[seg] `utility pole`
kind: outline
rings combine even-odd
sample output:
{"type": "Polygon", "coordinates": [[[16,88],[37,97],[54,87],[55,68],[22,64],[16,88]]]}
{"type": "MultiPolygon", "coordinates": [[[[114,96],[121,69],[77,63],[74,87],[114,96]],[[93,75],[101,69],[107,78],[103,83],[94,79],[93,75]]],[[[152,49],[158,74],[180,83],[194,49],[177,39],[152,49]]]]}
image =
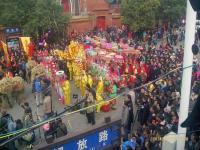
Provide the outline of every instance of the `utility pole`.
{"type": "MultiPolygon", "coordinates": [[[[178,131],[177,140],[176,150],[185,150],[186,128],[183,128],[180,126],[183,121],[187,118],[188,114],[191,86],[192,71],[192,67],[188,67],[190,68],[183,69],[182,81],[181,94],[180,108],[179,119],[178,131]]],[[[195,33],[196,17],[196,13],[192,8],[190,3],[189,0],[187,0],[186,20],[186,27],[184,48],[184,52],[183,67],[191,66],[193,63],[193,54],[191,49],[195,39],[195,33]]]]}

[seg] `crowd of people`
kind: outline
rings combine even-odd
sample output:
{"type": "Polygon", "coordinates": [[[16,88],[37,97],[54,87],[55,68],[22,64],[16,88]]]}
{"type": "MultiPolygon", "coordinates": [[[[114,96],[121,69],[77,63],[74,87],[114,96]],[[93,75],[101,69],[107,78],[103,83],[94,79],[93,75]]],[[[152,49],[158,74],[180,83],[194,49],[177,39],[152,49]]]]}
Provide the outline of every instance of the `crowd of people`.
{"type": "MultiPolygon", "coordinates": [[[[136,150],[146,150],[161,149],[161,138],[171,131],[177,133],[177,131],[179,116],[178,118],[181,84],[181,75],[182,69],[175,69],[182,65],[183,53],[184,28],[181,23],[174,25],[166,25],[160,26],[153,30],[143,30],[136,32],[131,32],[126,25],[119,28],[115,26],[110,27],[105,30],[96,28],[90,32],[73,35],[71,38],[80,42],[86,42],[85,36],[96,36],[106,38],[107,42],[125,43],[136,48],[143,47],[140,57],[135,60],[131,60],[132,57],[127,58],[137,66],[145,66],[145,78],[141,72],[141,74],[138,73],[135,80],[128,83],[128,88],[129,92],[126,93],[124,99],[124,104],[122,110],[122,131],[124,142],[122,145],[123,150],[129,149],[136,150]],[[144,87],[143,85],[151,81],[156,81],[144,87]],[[176,71],[166,75],[165,74],[172,70],[176,71]],[[138,126],[136,120],[139,124],[138,126]]],[[[1,79],[5,76],[21,76],[27,83],[31,83],[30,76],[30,70],[28,70],[26,54],[22,51],[18,49],[16,50],[10,50],[9,53],[11,63],[8,65],[2,53],[0,64],[0,75],[1,79]]],[[[0,133],[3,134],[32,126],[36,121],[33,116],[31,107],[30,107],[28,102],[26,102],[20,106],[24,109],[24,115],[22,119],[14,120],[11,114],[7,113],[6,109],[1,109],[0,133]]],[[[36,75],[32,87],[35,96],[37,107],[44,106],[44,119],[48,119],[53,114],[51,96],[50,81],[45,78],[41,78],[36,75]]],[[[95,91],[88,85],[87,85],[85,106],[93,105],[95,100],[95,91]]],[[[55,126],[55,122],[44,126],[45,137],[47,137],[49,132],[49,125],[57,129],[59,125],[67,133],[66,127],[62,122],[62,120],[57,120],[55,126]]],[[[20,142],[26,141],[25,142],[31,145],[35,139],[35,132],[31,131],[17,140],[20,142]]],[[[88,123],[95,124],[95,108],[92,107],[86,110],[86,115],[88,123]]],[[[191,149],[197,145],[199,141],[198,137],[194,132],[189,140],[188,145],[191,149]]],[[[48,49],[53,49],[57,48],[64,49],[63,47],[67,46],[67,39],[62,39],[61,44],[53,45],[48,49]]],[[[6,145],[6,149],[16,149],[14,141],[6,145]]],[[[199,80],[195,73],[198,69],[196,65],[194,68],[193,81],[199,80]]],[[[60,63],[62,64],[58,64],[60,68],[67,72],[67,65],[60,63]]],[[[44,49],[44,44],[38,46],[40,50],[44,49]]],[[[129,72],[134,72],[130,68],[129,72]]]]}
{"type": "Polygon", "coordinates": [[[14,49],[12,48],[13,49],[8,49],[9,60],[6,60],[6,57],[2,51],[1,50],[0,70],[0,76],[1,80],[4,76],[18,76],[16,75],[23,77],[23,79],[27,81],[26,70],[27,72],[26,67],[27,57],[24,51],[23,51],[19,48],[14,49]]]}
{"type": "MultiPolygon", "coordinates": [[[[28,65],[28,59],[24,51],[18,48],[13,49],[8,49],[9,61],[6,58],[4,53],[1,53],[0,70],[0,79],[3,79],[5,77],[11,78],[19,76],[24,79],[24,83],[32,84],[32,92],[35,96],[37,107],[40,107],[43,111],[44,116],[40,116],[37,113],[37,116],[33,115],[32,109],[29,102],[24,102],[25,99],[20,99],[18,103],[24,111],[22,118],[13,118],[12,114],[8,113],[8,107],[13,107],[13,105],[8,106],[4,106],[2,102],[6,100],[5,98],[10,99],[15,99],[18,93],[11,92],[11,97],[5,94],[0,93],[1,99],[1,107],[0,112],[1,110],[0,127],[0,134],[5,134],[16,131],[33,126],[34,124],[42,120],[48,119],[50,117],[54,114],[52,106],[52,96],[51,94],[52,90],[51,85],[51,81],[44,77],[40,77],[36,75],[33,81],[31,81],[31,71],[28,65]]],[[[28,148],[32,148],[32,146],[35,140],[36,135],[34,129],[21,137],[17,139],[19,145],[23,144],[28,145],[28,148]]],[[[59,132],[60,128],[67,134],[67,130],[61,119],[56,121],[56,126],[54,122],[49,124],[48,130],[44,127],[45,138],[47,136],[49,131],[56,130],[56,137],[60,136],[59,132]]],[[[14,142],[10,142],[6,144],[2,147],[0,149],[6,149],[11,150],[17,149],[15,141],[14,142]]],[[[5,138],[0,140],[1,143],[9,139],[5,138]]],[[[13,100],[8,100],[9,103],[13,100]]],[[[24,96],[24,89],[23,94],[24,96]]]]}
{"type": "MultiPolygon", "coordinates": [[[[179,115],[178,117],[179,109],[181,82],[181,77],[182,69],[175,69],[182,66],[184,47],[183,49],[184,33],[184,26],[181,22],[176,24],[167,26],[166,25],[158,27],[153,30],[141,31],[134,33],[129,31],[128,26],[123,26],[120,28],[114,27],[108,27],[106,31],[96,28],[90,32],[78,35],[77,38],[80,42],[85,42],[85,36],[97,36],[102,38],[106,38],[108,42],[126,43],[136,48],[136,49],[141,46],[145,49],[141,51],[140,58],[130,62],[134,62],[136,66],[145,65],[146,77],[139,73],[136,75],[136,79],[132,82],[127,83],[129,91],[124,99],[124,102],[122,114],[122,132],[124,136],[124,141],[127,141],[121,146],[125,149],[161,149],[162,145],[162,138],[167,134],[171,132],[177,133],[178,127],[179,115]],[[139,121],[139,127],[137,127],[135,131],[132,130],[134,122],[139,121]],[[151,81],[156,81],[146,86],[141,85],[151,81]],[[172,73],[168,74],[170,70],[174,70],[172,73]]],[[[191,149],[199,144],[198,136],[195,134],[189,134],[189,142],[187,142],[187,147],[191,149]]],[[[198,70],[198,65],[193,66],[193,75],[192,84],[200,79],[199,78],[196,73],[198,70]]],[[[128,57],[128,59],[133,59],[135,58],[128,57]]],[[[131,67],[134,64],[130,64],[131,67]]],[[[130,68],[129,71],[133,71],[130,68]]]]}
{"type": "MultiPolygon", "coordinates": [[[[138,82],[128,89],[133,93],[129,93],[124,103],[123,110],[123,114],[122,118],[124,127],[125,141],[123,147],[125,149],[161,149],[162,145],[162,138],[167,134],[171,132],[177,133],[179,116],[178,115],[179,111],[179,107],[181,84],[181,75],[182,69],[174,69],[182,66],[183,54],[182,40],[184,39],[182,27],[178,26],[179,34],[173,35],[170,28],[166,33],[167,37],[167,41],[165,45],[161,42],[159,44],[158,39],[151,39],[147,46],[150,47],[151,43],[155,44],[154,49],[150,48],[142,51],[144,59],[147,60],[146,63],[149,67],[149,74],[147,74],[149,81],[157,80],[146,86],[138,89],[135,87],[139,87],[143,84],[140,76],[138,76],[138,82]],[[131,131],[131,123],[134,123],[133,112],[136,118],[140,125],[135,131],[131,131]],[[131,105],[135,105],[137,110],[133,111],[131,110],[135,107],[131,105]],[[130,132],[130,140],[126,141],[130,132]],[[172,70],[174,70],[172,73],[165,75],[167,73],[172,70]],[[161,77],[161,79],[155,80],[161,77]]],[[[198,134],[193,133],[188,135],[189,137],[189,141],[187,144],[187,149],[199,149],[198,144],[199,146],[198,134]]],[[[195,75],[197,70],[198,66],[197,64],[193,68],[193,75],[192,84],[194,85],[195,81],[199,81],[199,77],[195,75]]]]}

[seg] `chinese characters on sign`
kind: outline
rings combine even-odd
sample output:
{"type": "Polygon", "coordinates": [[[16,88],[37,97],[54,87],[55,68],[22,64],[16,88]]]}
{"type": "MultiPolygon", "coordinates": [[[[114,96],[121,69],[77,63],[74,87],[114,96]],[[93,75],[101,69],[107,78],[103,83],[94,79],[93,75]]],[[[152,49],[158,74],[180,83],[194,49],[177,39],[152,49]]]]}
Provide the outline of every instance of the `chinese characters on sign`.
{"type": "Polygon", "coordinates": [[[85,150],[87,147],[87,140],[84,139],[84,137],[81,141],[80,139],[77,144],[78,144],[78,150],[85,150]]]}
{"type": "Polygon", "coordinates": [[[5,32],[7,33],[5,34],[10,34],[19,33],[20,31],[20,29],[18,28],[6,28],[5,32]]]}
{"type": "Polygon", "coordinates": [[[120,143],[120,124],[116,124],[116,123],[106,128],[98,130],[97,129],[79,138],[72,139],[67,141],[66,143],[61,145],[56,148],[52,149],[53,150],[99,150],[113,146],[113,143],[120,143]]]}
{"type": "Polygon", "coordinates": [[[108,137],[108,134],[106,130],[105,130],[99,133],[99,142],[103,142],[102,141],[104,142],[107,141],[108,137]]]}

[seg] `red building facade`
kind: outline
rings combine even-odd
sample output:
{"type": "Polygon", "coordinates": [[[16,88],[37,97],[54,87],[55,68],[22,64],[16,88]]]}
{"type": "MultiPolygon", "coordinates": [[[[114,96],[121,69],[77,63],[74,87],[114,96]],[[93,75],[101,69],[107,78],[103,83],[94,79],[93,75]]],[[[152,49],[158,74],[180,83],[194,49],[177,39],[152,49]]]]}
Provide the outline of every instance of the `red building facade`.
{"type": "Polygon", "coordinates": [[[68,12],[72,15],[71,20],[68,28],[68,32],[76,31],[77,32],[84,32],[90,30],[91,30],[95,27],[105,29],[106,27],[114,25],[119,26],[121,25],[120,6],[120,1],[118,0],[62,0],[61,3],[65,12],[68,12]]]}

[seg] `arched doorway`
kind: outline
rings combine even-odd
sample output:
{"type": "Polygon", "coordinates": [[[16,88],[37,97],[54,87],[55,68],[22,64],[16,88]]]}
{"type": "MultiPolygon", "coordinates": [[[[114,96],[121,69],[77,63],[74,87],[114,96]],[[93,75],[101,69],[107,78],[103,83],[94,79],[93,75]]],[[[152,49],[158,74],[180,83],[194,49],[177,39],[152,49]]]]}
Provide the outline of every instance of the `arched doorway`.
{"type": "Polygon", "coordinates": [[[105,24],[106,26],[105,21],[105,16],[98,16],[96,19],[96,26],[101,29],[101,28],[104,29],[105,29],[105,24]]]}

